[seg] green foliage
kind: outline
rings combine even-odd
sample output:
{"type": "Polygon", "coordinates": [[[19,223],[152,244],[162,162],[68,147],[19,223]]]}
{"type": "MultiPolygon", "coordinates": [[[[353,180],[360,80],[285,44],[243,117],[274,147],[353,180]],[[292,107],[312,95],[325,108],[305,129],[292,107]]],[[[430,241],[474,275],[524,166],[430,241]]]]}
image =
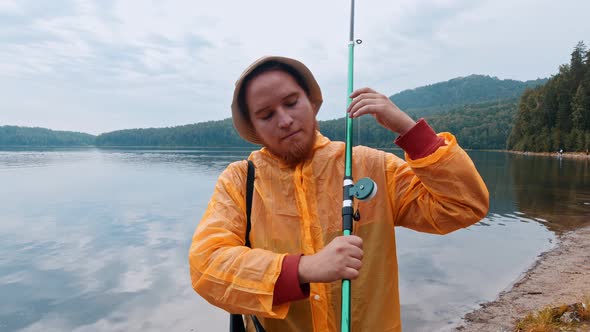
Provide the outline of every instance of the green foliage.
{"type": "Polygon", "coordinates": [[[514,125],[507,141],[507,148],[522,151],[556,151],[562,149],[569,151],[586,151],[590,145],[587,138],[590,134],[590,57],[583,42],[579,42],[573,50],[570,63],[561,65],[557,74],[551,77],[545,85],[525,91],[521,97],[514,125]]]}
{"type": "MultiPolygon", "coordinates": [[[[516,111],[518,100],[514,99],[460,106],[439,114],[427,116],[425,120],[438,132],[450,132],[454,134],[462,147],[473,149],[504,149],[516,111]]],[[[355,144],[359,144],[381,148],[392,147],[396,135],[380,126],[373,117],[364,117],[355,122],[354,135],[355,144]]],[[[345,139],[344,118],[320,122],[320,129],[323,134],[330,139],[343,141],[345,139]]]]}
{"type": "Polygon", "coordinates": [[[590,118],[590,112],[586,111],[590,108],[590,96],[586,94],[584,83],[580,83],[578,87],[575,95],[572,101],[572,117],[573,127],[576,129],[582,129],[586,127],[588,122],[588,118],[590,118]]]}
{"type": "Polygon", "coordinates": [[[93,145],[94,143],[95,136],[83,133],[66,131],[55,131],[43,128],[36,128],[13,126],[0,126],[0,146],[86,146],[93,145]]]}
{"type": "Polygon", "coordinates": [[[444,113],[430,116],[426,118],[430,125],[438,132],[450,132],[454,134],[462,147],[472,149],[505,149],[506,145],[506,141],[511,129],[514,118],[517,112],[518,99],[509,99],[496,102],[482,103],[462,106],[444,113]]]}
{"type": "MultiPolygon", "coordinates": [[[[403,109],[415,118],[425,117],[437,132],[448,131],[456,135],[462,147],[477,149],[504,149],[517,109],[517,98],[526,88],[544,83],[547,80],[539,80],[523,82],[508,80],[501,80],[487,76],[473,75],[402,92],[391,97],[403,109]]],[[[95,137],[86,135],[84,143],[70,143],[77,145],[115,146],[194,147],[250,147],[254,146],[240,138],[233,127],[231,119],[220,120],[174,127],[120,130],[102,134],[95,137]]],[[[365,116],[355,121],[354,134],[355,143],[375,147],[383,148],[394,147],[393,142],[397,135],[380,126],[372,116],[365,116]]],[[[343,118],[318,122],[321,132],[332,140],[345,141],[345,122],[343,118]]],[[[562,137],[570,142],[587,141],[585,132],[562,137]]],[[[551,145],[551,141],[542,139],[551,135],[551,131],[547,131],[546,135],[532,141],[528,145],[541,144],[545,146],[551,145]]],[[[570,102],[570,108],[574,109],[587,102],[588,98],[579,97],[570,102]]],[[[31,138],[23,139],[28,135],[23,132],[20,145],[30,145],[26,142],[36,142],[31,138]]],[[[581,114],[573,123],[585,122],[589,119],[581,114]]],[[[0,132],[0,145],[10,136],[0,132]]],[[[532,97],[535,90],[527,90],[532,97]]],[[[534,98],[528,103],[536,105],[534,98]]],[[[538,112],[543,113],[545,109],[541,108],[538,112]]],[[[587,81],[590,87],[590,74],[587,81]]],[[[49,132],[50,130],[37,128],[49,132]]]]}
{"type": "MultiPolygon", "coordinates": [[[[392,147],[395,139],[397,135],[384,128],[371,116],[366,116],[355,120],[353,130],[353,138],[355,144],[361,144],[366,146],[379,147],[392,147]]],[[[345,141],[346,137],[345,118],[323,121],[319,122],[320,131],[324,135],[332,140],[339,141],[345,141]]]]}
{"type": "MultiPolygon", "coordinates": [[[[397,105],[415,119],[425,117],[436,131],[448,131],[456,135],[462,147],[476,149],[504,149],[517,111],[517,98],[526,90],[546,83],[547,79],[541,79],[523,82],[511,80],[499,80],[498,78],[480,75],[471,75],[467,77],[457,78],[444,82],[404,91],[390,97],[397,105]]],[[[383,128],[371,117],[363,117],[355,124],[354,137],[356,143],[376,147],[391,147],[396,135],[383,128]]],[[[333,140],[345,140],[344,119],[320,121],[320,128],[323,134],[333,140]]]]}
{"type": "Polygon", "coordinates": [[[415,116],[424,116],[447,111],[458,107],[464,105],[518,98],[522,94],[525,89],[538,86],[546,83],[547,79],[539,79],[524,82],[506,79],[507,80],[501,80],[495,77],[480,75],[469,75],[471,76],[456,78],[451,80],[409,90],[403,91],[390,97],[398,106],[409,114],[415,116]]]}
{"type": "Polygon", "coordinates": [[[240,138],[234,128],[231,119],[227,119],[219,121],[214,121],[173,127],[161,128],[133,129],[121,130],[102,134],[96,137],[96,146],[174,146],[178,147],[185,146],[191,146],[206,147],[210,146],[221,147],[248,146],[253,146],[240,138]]]}

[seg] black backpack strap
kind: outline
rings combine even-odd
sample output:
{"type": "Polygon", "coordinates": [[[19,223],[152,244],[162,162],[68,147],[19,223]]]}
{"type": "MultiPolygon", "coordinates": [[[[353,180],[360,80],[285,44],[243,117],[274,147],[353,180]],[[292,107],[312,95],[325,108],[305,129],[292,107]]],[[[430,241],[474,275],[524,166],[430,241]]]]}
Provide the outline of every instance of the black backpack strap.
{"type": "Polygon", "coordinates": [[[230,332],[246,332],[245,326],[244,325],[244,321],[242,315],[238,314],[231,314],[230,317],[230,324],[229,328],[230,332]]]}
{"type": "MultiPolygon", "coordinates": [[[[251,219],[252,201],[254,188],[255,172],[255,166],[251,160],[247,160],[248,164],[247,176],[246,189],[246,213],[247,219],[245,239],[245,244],[247,247],[251,247],[250,238],[249,238],[251,227],[251,219]]],[[[236,314],[230,314],[230,332],[245,332],[244,322],[242,315],[236,314]]],[[[256,332],[266,332],[259,321],[256,316],[252,315],[251,316],[256,332]]]]}
{"type": "Polygon", "coordinates": [[[245,239],[245,244],[247,247],[251,247],[250,238],[249,238],[251,227],[251,219],[252,201],[254,185],[255,173],[255,168],[253,162],[248,159],[247,181],[246,186],[246,209],[247,221],[245,239]]]}

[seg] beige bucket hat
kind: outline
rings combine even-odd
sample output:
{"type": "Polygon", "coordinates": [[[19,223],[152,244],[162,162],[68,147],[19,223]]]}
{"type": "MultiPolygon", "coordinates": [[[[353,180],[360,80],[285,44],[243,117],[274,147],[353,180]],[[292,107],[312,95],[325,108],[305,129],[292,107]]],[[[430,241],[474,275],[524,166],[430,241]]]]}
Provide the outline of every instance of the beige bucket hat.
{"type": "Polygon", "coordinates": [[[258,67],[268,62],[272,61],[284,64],[292,68],[301,75],[309,89],[309,99],[314,109],[314,113],[317,114],[321,105],[323,100],[321,90],[311,71],[302,63],[294,59],[277,56],[265,56],[260,58],[253,63],[244,71],[236,82],[231,106],[233,123],[240,136],[246,140],[255,144],[263,144],[248,118],[245,118],[242,111],[247,112],[247,110],[241,110],[239,105],[240,93],[244,79],[258,67]]]}

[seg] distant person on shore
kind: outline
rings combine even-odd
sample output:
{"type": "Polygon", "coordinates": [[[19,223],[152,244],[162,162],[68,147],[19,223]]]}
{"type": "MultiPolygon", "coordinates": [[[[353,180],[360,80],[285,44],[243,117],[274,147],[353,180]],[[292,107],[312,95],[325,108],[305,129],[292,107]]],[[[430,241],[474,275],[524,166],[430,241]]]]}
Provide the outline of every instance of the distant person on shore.
{"type": "MultiPolygon", "coordinates": [[[[206,211],[194,234],[189,254],[190,271],[193,288],[209,302],[232,313],[255,315],[267,331],[337,331],[340,324],[341,279],[352,279],[352,331],[401,331],[395,232],[395,225],[429,233],[444,234],[475,224],[487,214],[489,206],[488,191],[470,158],[450,133],[436,134],[425,120],[414,121],[385,96],[369,88],[357,89],[347,113],[354,118],[372,114],[384,128],[400,135],[394,142],[406,151],[405,161],[390,153],[362,146],[354,147],[352,165],[355,180],[366,175],[375,181],[379,190],[372,200],[365,202],[355,201],[354,209],[360,210],[361,218],[354,226],[354,235],[341,237],[345,143],[331,141],[320,133],[316,117],[322,103],[321,90],[309,69],[297,60],[281,57],[264,57],[251,64],[237,81],[233,95],[232,116],[235,128],[246,141],[264,146],[248,156],[256,168],[251,219],[250,248],[245,246],[247,161],[232,162],[220,176],[206,211]]],[[[252,319],[245,320],[252,332],[252,319]]]]}

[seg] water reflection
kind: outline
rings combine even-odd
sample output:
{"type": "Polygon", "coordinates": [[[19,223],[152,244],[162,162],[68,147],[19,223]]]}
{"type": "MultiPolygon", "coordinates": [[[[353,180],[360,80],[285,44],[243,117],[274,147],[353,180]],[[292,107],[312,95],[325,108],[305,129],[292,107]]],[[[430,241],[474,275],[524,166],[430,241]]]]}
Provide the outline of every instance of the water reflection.
{"type": "MultiPolygon", "coordinates": [[[[0,331],[173,331],[227,330],[227,313],[208,305],[191,289],[187,260],[187,253],[193,231],[206,206],[218,175],[229,162],[246,158],[250,151],[241,149],[225,150],[206,149],[194,150],[108,150],[87,149],[68,151],[0,151],[0,327],[0,331]]],[[[590,206],[580,202],[589,202],[588,164],[558,163],[493,152],[470,152],[491,193],[491,212],[479,225],[442,237],[423,234],[403,229],[397,230],[400,267],[400,284],[404,329],[409,331],[445,329],[477,304],[492,299],[534,261],[537,254],[550,247],[554,235],[546,229],[556,230],[577,225],[587,217],[590,206]]]]}
{"type": "Polygon", "coordinates": [[[88,149],[77,150],[43,151],[12,151],[0,150],[0,171],[4,169],[21,168],[48,167],[47,166],[80,162],[91,156],[88,149]]]}
{"type": "Polygon", "coordinates": [[[212,191],[218,173],[229,161],[217,160],[215,165],[191,161],[193,157],[162,155],[88,151],[76,160],[74,151],[64,161],[57,152],[47,157],[24,158],[18,153],[11,161],[6,155],[0,156],[1,163],[20,166],[0,171],[0,200],[2,204],[0,230],[0,331],[44,331],[48,330],[71,331],[134,331],[189,330],[198,327],[210,330],[226,324],[227,314],[211,307],[198,298],[191,289],[186,256],[191,235],[212,191]],[[195,315],[204,307],[207,315],[195,315]]]}
{"type": "Polygon", "coordinates": [[[400,292],[404,330],[413,331],[450,331],[464,314],[476,308],[478,304],[492,300],[532,264],[539,253],[549,249],[552,245],[555,236],[539,223],[529,223],[530,219],[512,214],[501,214],[492,212],[483,220],[474,226],[443,236],[437,236],[419,233],[403,229],[397,229],[400,284],[400,292]]]}
{"type": "Polygon", "coordinates": [[[544,222],[549,229],[555,232],[562,232],[585,225],[590,224],[590,159],[572,159],[536,156],[510,155],[510,169],[515,188],[518,210],[540,222],[544,222]]]}
{"type": "Polygon", "coordinates": [[[511,170],[510,155],[502,152],[491,152],[469,151],[470,156],[474,162],[484,181],[490,193],[490,211],[499,214],[511,213],[516,210],[515,199],[515,190],[511,175],[511,170]]]}

